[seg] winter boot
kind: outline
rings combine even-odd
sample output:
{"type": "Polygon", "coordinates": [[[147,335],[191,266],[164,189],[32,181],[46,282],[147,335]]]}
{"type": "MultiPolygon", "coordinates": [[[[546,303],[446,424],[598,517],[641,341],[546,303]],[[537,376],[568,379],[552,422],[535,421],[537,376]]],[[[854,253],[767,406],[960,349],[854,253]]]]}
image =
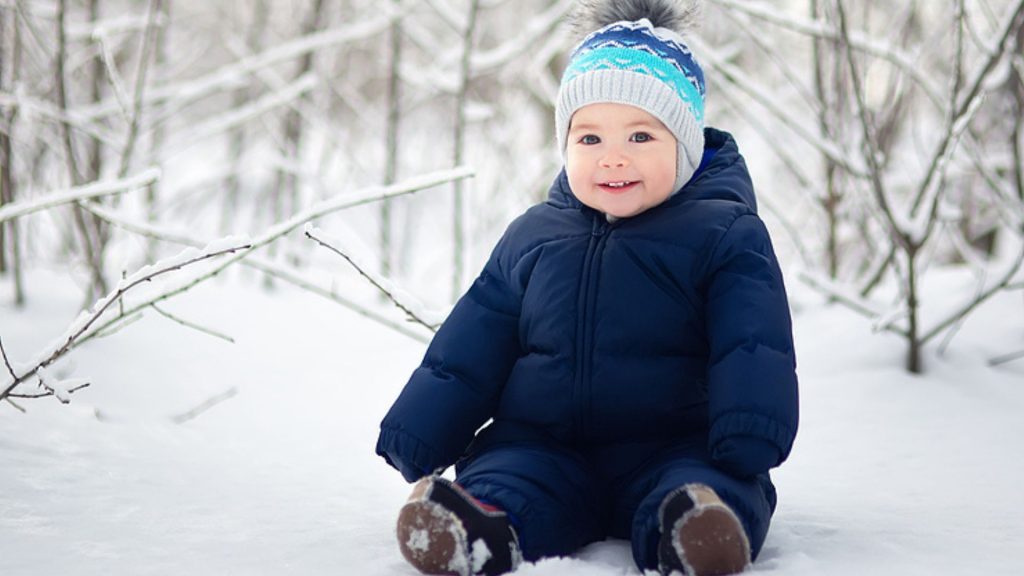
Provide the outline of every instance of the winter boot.
{"type": "Polygon", "coordinates": [[[479,575],[496,576],[513,570],[521,560],[517,538],[506,513],[480,503],[459,486],[438,476],[432,476],[420,480],[415,486],[412,494],[400,512],[397,524],[397,532],[400,548],[406,560],[424,574],[462,576],[479,575]]]}
{"type": "Polygon", "coordinates": [[[664,575],[681,574],[688,576],[711,576],[741,573],[750,562],[751,554],[749,541],[740,521],[736,515],[709,486],[698,484],[688,484],[670,493],[664,500],[659,510],[659,522],[661,534],[658,549],[659,572],[664,575]]]}

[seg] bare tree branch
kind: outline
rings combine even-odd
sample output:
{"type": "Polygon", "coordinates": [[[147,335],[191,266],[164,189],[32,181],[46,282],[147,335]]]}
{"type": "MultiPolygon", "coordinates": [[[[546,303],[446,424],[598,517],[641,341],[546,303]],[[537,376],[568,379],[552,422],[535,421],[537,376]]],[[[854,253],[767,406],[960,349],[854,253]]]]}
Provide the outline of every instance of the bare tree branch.
{"type": "Polygon", "coordinates": [[[350,256],[345,252],[320,237],[319,231],[312,229],[306,229],[305,235],[319,244],[345,259],[358,272],[393,303],[396,307],[403,311],[410,320],[423,326],[432,332],[436,332],[437,326],[424,320],[415,312],[394,295],[394,291],[384,286],[384,283],[366,270],[350,256]]]}
{"type": "Polygon", "coordinates": [[[154,167],[143,171],[134,176],[118,180],[94,182],[89,184],[61,191],[52,192],[34,200],[11,203],[0,208],[0,224],[32,213],[50,209],[58,206],[104,196],[120,194],[143,188],[158,180],[161,176],[161,170],[154,167]]]}
{"type": "Polygon", "coordinates": [[[974,299],[960,309],[952,313],[947,317],[921,336],[922,342],[927,342],[949,327],[963,319],[975,309],[993,296],[1009,286],[1024,263],[1024,246],[1021,246],[1013,262],[996,282],[984,289],[980,289],[974,299]]]}
{"type": "MultiPolygon", "coordinates": [[[[381,3],[381,14],[372,19],[312,34],[268,49],[263,52],[222,67],[202,76],[182,82],[164,85],[147,91],[142,102],[147,106],[167,100],[190,102],[244,82],[247,76],[260,69],[298,58],[309,52],[338,47],[340,45],[374,36],[387,29],[392,18],[391,9],[386,3],[381,3]]],[[[77,117],[96,120],[117,112],[118,108],[117,102],[106,102],[93,106],[85,106],[74,111],[77,117]]]]}
{"type": "Polygon", "coordinates": [[[234,344],[235,340],[234,338],[216,331],[185,320],[164,310],[154,303],[150,306],[161,315],[170,320],[183,326],[228,342],[234,344]]]}
{"type": "Polygon", "coordinates": [[[1016,352],[995,357],[989,360],[989,365],[993,367],[1012,362],[1017,360],[1024,359],[1024,349],[1016,352]]]}
{"type": "Polygon", "coordinates": [[[184,413],[172,417],[171,420],[176,424],[183,424],[196,418],[217,405],[222,403],[232,398],[238,394],[237,387],[232,387],[222,393],[208,399],[194,408],[184,413]]]}
{"type": "MultiPolygon", "coordinates": [[[[120,301],[125,293],[142,284],[150,282],[156,278],[199,262],[247,249],[250,245],[241,245],[226,249],[209,252],[181,262],[176,261],[164,266],[158,267],[147,273],[141,274],[120,286],[106,297],[96,303],[96,307],[73,324],[60,344],[52,352],[44,353],[44,358],[27,371],[16,377],[0,390],[0,399],[7,397],[19,385],[49,366],[79,345],[90,338],[87,333],[112,305],[120,301]]],[[[135,311],[128,311],[126,315],[131,315],[135,311]]],[[[107,326],[103,325],[100,330],[107,326]]]]}
{"type": "Polygon", "coordinates": [[[2,355],[3,361],[6,368],[12,379],[16,379],[18,378],[12,366],[11,365],[5,349],[3,345],[2,338],[0,338],[0,355],[2,355]]]}
{"type": "MultiPolygon", "coordinates": [[[[297,270],[276,262],[250,255],[239,263],[255,270],[331,301],[375,322],[424,344],[430,341],[422,333],[410,330],[405,326],[319,285],[311,279],[307,278],[297,270]]],[[[97,216],[112,224],[132,233],[160,241],[186,246],[201,247],[207,243],[192,238],[185,234],[144,223],[136,222],[94,205],[86,205],[87,209],[97,216]]],[[[100,337],[108,334],[104,333],[96,336],[100,337]]]]}
{"type": "Polygon", "coordinates": [[[725,83],[742,91],[777,118],[803,140],[850,173],[862,178],[869,177],[869,171],[851,162],[849,155],[834,142],[826,139],[806,127],[806,122],[796,116],[793,111],[781,105],[771,97],[772,90],[751,80],[747,74],[728,62],[711,47],[694,37],[689,39],[690,43],[698,49],[709,69],[714,70],[725,83]]]}
{"type": "Polygon", "coordinates": [[[128,117],[129,127],[127,137],[122,149],[120,166],[117,174],[122,177],[129,171],[140,127],[140,119],[143,107],[143,98],[151,55],[155,47],[157,21],[161,10],[162,0],[152,0],[150,4],[144,36],[142,40],[142,49],[136,68],[134,96],[130,107],[128,117]]]}

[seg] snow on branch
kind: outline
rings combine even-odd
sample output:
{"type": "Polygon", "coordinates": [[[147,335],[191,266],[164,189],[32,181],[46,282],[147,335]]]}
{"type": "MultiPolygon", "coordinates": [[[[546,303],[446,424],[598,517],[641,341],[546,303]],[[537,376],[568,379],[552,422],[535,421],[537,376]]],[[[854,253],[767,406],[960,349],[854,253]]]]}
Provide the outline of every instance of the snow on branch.
{"type": "MultiPolygon", "coordinates": [[[[159,277],[203,261],[234,253],[248,248],[250,244],[229,238],[213,242],[202,251],[190,248],[174,256],[146,266],[120,281],[115,289],[95,303],[90,309],[82,313],[49,348],[40,353],[28,369],[18,374],[12,369],[10,373],[12,380],[0,386],[0,401],[13,394],[17,397],[24,397],[14,393],[16,388],[35,376],[47,387],[45,369],[75,348],[121,319],[132,315],[136,311],[123,311],[114,319],[102,325],[96,324],[115,303],[120,303],[125,294],[140,285],[151,282],[159,277]],[[89,331],[96,325],[96,330],[89,331]]],[[[70,388],[62,388],[50,379],[49,392],[63,401],[62,394],[69,393],[70,388]]],[[[148,306],[165,299],[176,292],[160,294],[143,305],[148,306]]]]}
{"type": "MultiPolygon", "coordinates": [[[[758,1],[744,0],[712,0],[725,8],[751,16],[787,30],[814,38],[835,41],[841,38],[841,31],[823,21],[805,19],[787,14],[776,5],[758,1]]],[[[935,85],[928,73],[919,63],[917,59],[899,48],[883,41],[871,37],[862,32],[851,32],[848,39],[852,49],[887,61],[906,74],[915,81],[935,104],[941,107],[945,105],[941,90],[935,85]]]]}
{"type": "MultiPolygon", "coordinates": [[[[143,31],[147,26],[147,17],[143,15],[126,15],[114,17],[93,22],[78,22],[67,25],[67,35],[69,40],[79,41],[94,40],[115,35],[143,31]]],[[[158,26],[166,25],[166,19],[162,14],[157,16],[154,24],[158,26]]]]}
{"type": "Polygon", "coordinates": [[[1000,26],[995,49],[990,55],[984,65],[980,67],[965,91],[965,95],[953,116],[948,129],[933,155],[929,169],[916,195],[910,215],[916,219],[914,229],[919,230],[924,227],[922,222],[934,222],[932,215],[939,199],[938,188],[957,143],[969,124],[988,92],[995,88],[989,80],[999,68],[998,64],[1011,52],[1015,34],[1020,30],[1024,16],[1024,0],[1019,0],[1000,26]],[[928,210],[918,213],[918,209],[924,204],[928,205],[928,210]]]}
{"type": "Polygon", "coordinates": [[[7,204],[0,208],[0,224],[28,214],[49,209],[66,204],[99,197],[121,194],[146,187],[160,179],[162,171],[158,168],[152,167],[132,177],[110,181],[99,181],[62,191],[52,192],[40,198],[7,204]]]}
{"type": "Polygon", "coordinates": [[[311,90],[317,85],[318,81],[316,74],[311,72],[304,75],[294,82],[277,91],[268,94],[242,107],[212,119],[201,124],[180,138],[178,144],[167,146],[172,149],[176,148],[180,150],[202,140],[228,131],[268,111],[287,104],[311,90]]]}
{"type": "MultiPolygon", "coordinates": [[[[395,16],[389,3],[380,3],[380,15],[373,19],[316,33],[310,34],[225,66],[193,80],[158,87],[148,91],[143,104],[147,106],[169,100],[184,101],[193,101],[225,89],[244,84],[248,76],[257,70],[301,57],[309,53],[372,37],[386,30],[395,16]]],[[[116,102],[105,101],[95,105],[85,106],[76,111],[76,116],[92,119],[102,118],[121,109],[116,102]]]]}
{"type": "Polygon", "coordinates": [[[111,84],[117,102],[122,114],[126,120],[131,116],[129,109],[129,98],[121,75],[109,42],[106,36],[99,36],[97,40],[100,50],[101,59],[106,69],[108,78],[111,84]]]}
{"type": "Polygon", "coordinates": [[[244,259],[260,248],[266,246],[293,231],[308,222],[335,212],[435,187],[442,184],[467,178],[473,175],[473,171],[465,166],[429,173],[387,186],[373,187],[352,194],[344,195],[320,202],[271,227],[245,245],[225,252],[231,252],[219,264],[203,274],[190,279],[178,287],[161,293],[155,297],[122,312],[117,318],[98,327],[92,334],[103,331],[123,317],[129,317],[154,304],[189,290],[199,284],[215,276],[231,265],[244,259]]]}
{"type": "MultiPolygon", "coordinates": [[[[797,272],[796,276],[808,286],[859,314],[869,319],[876,321],[885,315],[885,311],[878,305],[862,297],[855,291],[825,276],[810,271],[806,269],[802,269],[797,272]]],[[[902,334],[903,332],[895,328],[889,322],[882,325],[885,329],[897,332],[902,334]]]]}
{"type": "MultiPolygon", "coordinates": [[[[561,25],[573,4],[573,0],[560,0],[555,4],[526,23],[515,37],[487,50],[475,51],[470,55],[470,73],[474,76],[492,73],[525,54],[534,54],[544,39],[556,36],[553,31],[561,25]]],[[[401,75],[405,81],[415,86],[432,88],[443,93],[451,94],[459,91],[460,83],[459,74],[455,69],[464,52],[464,47],[456,47],[441,55],[427,66],[406,64],[401,67],[401,75]]],[[[413,21],[405,24],[405,30],[411,39],[424,49],[429,49],[434,40],[430,33],[425,31],[413,21]]],[[[455,31],[466,33],[466,22],[459,22],[455,31]]]]}
{"type": "Polygon", "coordinates": [[[318,203],[294,215],[290,218],[272,227],[262,235],[253,240],[252,247],[240,255],[236,255],[235,259],[244,258],[248,253],[268,244],[311,221],[331,213],[412,193],[473,176],[473,171],[465,166],[452,169],[434,172],[412,178],[387,186],[372,187],[352,194],[341,195],[318,203]]]}
{"type": "Polygon", "coordinates": [[[465,22],[465,18],[463,14],[452,7],[447,0],[425,0],[426,4],[433,8],[435,12],[453,31],[460,32],[466,27],[465,22]]]}
{"type": "Polygon", "coordinates": [[[428,312],[419,301],[406,291],[396,286],[393,281],[371,271],[368,266],[357,257],[354,252],[345,248],[339,239],[327,237],[323,231],[307,223],[304,235],[343,258],[398,308],[404,312],[410,321],[420,324],[432,332],[436,332],[437,328],[440,324],[439,314],[428,312]]]}
{"type": "Polygon", "coordinates": [[[865,167],[853,164],[849,155],[837,147],[835,143],[807,128],[805,123],[786,107],[782,106],[772,96],[772,91],[756,83],[745,73],[731,64],[715,50],[695,36],[689,41],[700,53],[708,67],[719,73],[722,79],[747,94],[784,123],[806,142],[821,152],[832,161],[857,177],[866,178],[869,174],[865,167]]]}
{"type": "Polygon", "coordinates": [[[89,136],[100,140],[104,143],[110,145],[116,145],[120,140],[107,128],[91,122],[83,114],[65,111],[50,102],[21,93],[0,92],[0,108],[8,110],[20,110],[29,118],[36,116],[42,117],[60,124],[71,126],[89,136]]]}
{"type": "Polygon", "coordinates": [[[959,323],[975,309],[993,296],[1011,285],[1024,263],[1024,241],[1018,247],[1018,252],[1015,258],[999,273],[995,274],[996,280],[987,285],[980,285],[975,297],[948,314],[946,318],[940,321],[933,327],[921,336],[922,342],[927,342],[945,330],[959,323]]]}
{"type": "MultiPolygon", "coordinates": [[[[375,322],[424,344],[430,342],[428,338],[418,331],[411,331],[408,327],[319,285],[315,280],[307,277],[295,268],[256,256],[248,256],[240,264],[329,300],[375,322]]],[[[94,204],[88,204],[83,207],[99,218],[128,232],[163,242],[187,246],[202,247],[205,243],[192,237],[185,233],[134,220],[94,204]]]]}
{"type": "Polygon", "coordinates": [[[540,41],[551,34],[562,23],[574,4],[573,0],[560,0],[545,11],[533,18],[523,26],[517,36],[494,48],[476,53],[471,56],[471,69],[473,74],[481,74],[495,70],[523,54],[529,52],[533,52],[540,41]]]}

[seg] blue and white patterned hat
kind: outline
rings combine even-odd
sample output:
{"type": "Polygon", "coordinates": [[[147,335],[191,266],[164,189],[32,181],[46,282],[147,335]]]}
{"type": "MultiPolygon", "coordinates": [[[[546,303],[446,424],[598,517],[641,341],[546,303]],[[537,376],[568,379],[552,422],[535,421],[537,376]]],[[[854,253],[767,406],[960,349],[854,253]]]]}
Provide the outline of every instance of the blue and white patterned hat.
{"type": "Polygon", "coordinates": [[[618,103],[631,105],[644,110],[662,122],[677,139],[677,160],[674,192],[686,184],[700,165],[704,146],[704,108],[705,86],[702,69],[680,35],[673,30],[653,26],[650,20],[644,18],[636,21],[621,21],[610,24],[588,35],[575,48],[562,78],[556,106],[556,128],[559,147],[565,159],[569,124],[574,113],[584,106],[596,103],[618,103]]]}

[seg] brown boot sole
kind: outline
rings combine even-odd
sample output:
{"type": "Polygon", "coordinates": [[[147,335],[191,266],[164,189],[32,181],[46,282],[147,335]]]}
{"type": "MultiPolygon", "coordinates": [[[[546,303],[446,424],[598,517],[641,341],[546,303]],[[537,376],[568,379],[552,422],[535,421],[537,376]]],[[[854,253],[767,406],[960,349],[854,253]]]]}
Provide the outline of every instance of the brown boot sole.
{"type": "Polygon", "coordinates": [[[408,562],[424,574],[435,575],[466,576],[469,572],[466,554],[466,535],[460,520],[448,510],[433,502],[423,500],[407,503],[400,511],[398,523],[398,536],[401,552],[408,562]]]}
{"type": "Polygon", "coordinates": [[[750,553],[748,541],[741,525],[734,513],[724,505],[712,505],[695,508],[683,518],[676,530],[677,551],[684,566],[688,568],[688,573],[697,576],[721,576],[743,572],[749,561],[750,553]]]}

